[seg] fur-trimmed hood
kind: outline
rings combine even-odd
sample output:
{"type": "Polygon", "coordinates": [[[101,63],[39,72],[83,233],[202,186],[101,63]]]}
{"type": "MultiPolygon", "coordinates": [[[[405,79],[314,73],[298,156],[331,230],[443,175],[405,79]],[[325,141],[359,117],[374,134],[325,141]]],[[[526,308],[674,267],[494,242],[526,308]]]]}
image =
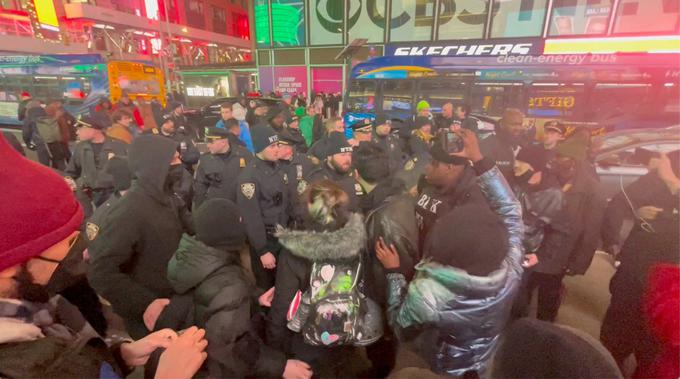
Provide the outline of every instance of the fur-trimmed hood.
{"type": "Polygon", "coordinates": [[[344,227],[335,231],[329,232],[297,231],[285,229],[281,229],[276,233],[280,243],[290,251],[293,255],[313,261],[347,259],[357,256],[366,243],[366,232],[362,215],[355,213],[350,216],[348,221],[344,227]]]}

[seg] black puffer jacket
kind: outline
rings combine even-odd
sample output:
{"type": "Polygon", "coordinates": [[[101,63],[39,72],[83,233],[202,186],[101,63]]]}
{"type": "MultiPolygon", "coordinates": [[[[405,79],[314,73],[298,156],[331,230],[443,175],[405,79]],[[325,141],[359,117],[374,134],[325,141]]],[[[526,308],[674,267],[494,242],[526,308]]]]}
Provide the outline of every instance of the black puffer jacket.
{"type": "Polygon", "coordinates": [[[180,242],[178,249],[168,264],[168,279],[178,294],[193,293],[194,303],[194,323],[198,326],[206,329],[206,337],[209,343],[207,350],[209,355],[208,368],[212,377],[281,377],[287,360],[283,354],[265,346],[251,330],[251,295],[254,289],[241,266],[238,253],[222,251],[208,246],[185,234],[180,242]]]}
{"type": "Polygon", "coordinates": [[[400,257],[401,266],[406,270],[405,275],[409,280],[414,272],[413,268],[418,260],[418,229],[415,216],[415,200],[405,193],[404,183],[397,179],[389,178],[379,184],[362,199],[362,209],[366,215],[367,251],[371,253],[366,256],[370,266],[367,272],[367,287],[369,297],[373,298],[382,306],[386,306],[386,297],[387,289],[386,272],[381,264],[376,258],[374,250],[379,237],[382,237],[387,244],[394,244],[400,257]]]}
{"type": "Polygon", "coordinates": [[[170,139],[153,135],[145,135],[137,138],[130,147],[129,164],[136,180],[127,194],[111,210],[109,215],[98,229],[98,235],[89,248],[92,258],[87,275],[93,288],[113,305],[114,311],[124,319],[129,333],[135,338],[144,337],[148,332],[141,318],[148,305],[157,298],[168,298],[173,292],[166,276],[167,263],[176,250],[183,231],[176,198],[165,184],[172,158],[176,150],[176,143],[170,139]]]}

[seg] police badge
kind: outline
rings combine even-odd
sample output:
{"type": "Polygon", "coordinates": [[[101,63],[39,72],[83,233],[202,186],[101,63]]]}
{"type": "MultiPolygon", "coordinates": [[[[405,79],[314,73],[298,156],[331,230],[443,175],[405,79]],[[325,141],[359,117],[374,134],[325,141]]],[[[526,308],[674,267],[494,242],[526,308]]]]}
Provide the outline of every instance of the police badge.
{"type": "Polygon", "coordinates": [[[284,173],[283,176],[283,180],[285,185],[288,185],[288,177],[287,173],[284,173]]]}
{"type": "Polygon", "coordinates": [[[96,237],[98,233],[99,229],[99,227],[95,224],[87,221],[86,226],[86,234],[89,241],[93,241],[96,237]]]}
{"type": "Polygon", "coordinates": [[[248,199],[252,199],[255,193],[255,184],[253,183],[244,183],[242,184],[241,185],[241,191],[244,196],[248,199]]]}
{"type": "Polygon", "coordinates": [[[304,180],[300,180],[298,184],[297,189],[298,194],[301,194],[306,190],[307,186],[307,182],[304,180]]]}

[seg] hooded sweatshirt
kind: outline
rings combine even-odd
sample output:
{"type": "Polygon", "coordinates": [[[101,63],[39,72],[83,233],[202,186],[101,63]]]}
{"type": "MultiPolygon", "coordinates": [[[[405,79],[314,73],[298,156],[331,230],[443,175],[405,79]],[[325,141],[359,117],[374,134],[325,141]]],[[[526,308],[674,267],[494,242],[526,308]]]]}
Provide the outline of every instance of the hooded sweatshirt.
{"type": "Polygon", "coordinates": [[[170,163],[176,150],[176,144],[173,140],[151,134],[136,138],[129,151],[129,163],[131,171],[136,179],[128,193],[111,210],[109,217],[99,227],[97,237],[89,248],[91,260],[88,276],[94,289],[113,305],[114,311],[125,319],[128,330],[134,338],[147,333],[141,318],[148,305],[155,299],[169,297],[173,291],[166,277],[167,263],[176,250],[183,231],[174,197],[166,182],[170,167],[170,163]]]}

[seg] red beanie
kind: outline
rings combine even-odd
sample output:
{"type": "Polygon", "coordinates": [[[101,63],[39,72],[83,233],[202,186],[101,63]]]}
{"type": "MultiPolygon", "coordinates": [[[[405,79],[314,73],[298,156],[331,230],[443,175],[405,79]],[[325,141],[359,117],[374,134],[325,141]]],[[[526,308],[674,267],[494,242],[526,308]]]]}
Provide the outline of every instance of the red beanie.
{"type": "Polygon", "coordinates": [[[2,214],[0,221],[0,271],[25,262],[29,259],[42,253],[48,248],[63,240],[79,228],[83,218],[83,211],[63,178],[49,168],[27,159],[14,150],[1,134],[0,136],[0,207],[2,214]]]}
{"type": "Polygon", "coordinates": [[[22,91],[24,92],[21,92],[20,96],[23,97],[30,97],[30,93],[26,91],[22,91]]]}

